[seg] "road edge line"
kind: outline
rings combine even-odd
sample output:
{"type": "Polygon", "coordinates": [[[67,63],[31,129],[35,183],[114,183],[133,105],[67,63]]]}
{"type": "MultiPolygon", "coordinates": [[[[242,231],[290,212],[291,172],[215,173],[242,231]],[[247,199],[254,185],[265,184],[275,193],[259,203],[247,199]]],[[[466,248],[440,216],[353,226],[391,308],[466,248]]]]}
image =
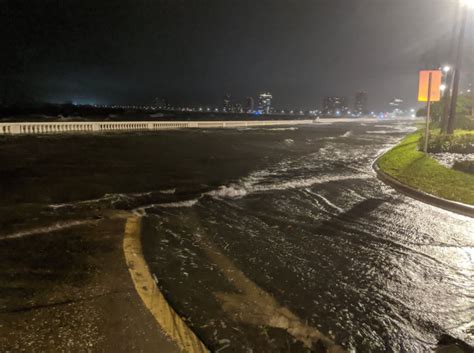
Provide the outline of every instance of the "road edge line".
{"type": "Polygon", "coordinates": [[[203,343],[169,304],[159,289],[151,274],[143,256],[141,240],[141,216],[130,216],[126,220],[123,243],[123,249],[127,266],[136,290],[144,304],[153,316],[166,335],[174,341],[183,353],[211,353],[203,343]]]}

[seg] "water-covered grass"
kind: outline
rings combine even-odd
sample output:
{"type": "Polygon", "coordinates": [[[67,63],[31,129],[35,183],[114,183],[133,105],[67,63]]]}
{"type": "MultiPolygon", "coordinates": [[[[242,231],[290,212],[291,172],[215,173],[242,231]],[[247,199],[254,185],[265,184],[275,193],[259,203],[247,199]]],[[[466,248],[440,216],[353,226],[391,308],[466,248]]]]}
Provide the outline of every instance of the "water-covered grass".
{"type": "Polygon", "coordinates": [[[377,165],[386,173],[401,182],[419,190],[444,198],[468,204],[474,205],[474,175],[472,175],[444,167],[436,161],[418,150],[418,144],[421,136],[421,132],[417,132],[408,136],[404,139],[395,147],[380,158],[377,165]]]}

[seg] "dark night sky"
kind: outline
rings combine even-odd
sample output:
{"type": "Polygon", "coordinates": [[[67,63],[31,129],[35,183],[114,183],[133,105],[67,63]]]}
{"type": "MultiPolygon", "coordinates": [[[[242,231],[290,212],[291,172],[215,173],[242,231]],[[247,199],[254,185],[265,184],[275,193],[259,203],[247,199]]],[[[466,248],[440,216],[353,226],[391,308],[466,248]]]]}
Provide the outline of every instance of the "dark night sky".
{"type": "MultiPolygon", "coordinates": [[[[372,109],[385,109],[389,100],[398,95],[412,105],[416,101],[417,70],[423,66],[447,60],[446,54],[454,20],[455,0],[164,0],[0,0],[1,47],[0,60],[3,71],[21,79],[32,94],[46,100],[103,103],[149,103],[155,96],[164,97],[175,103],[220,104],[223,95],[228,92],[238,99],[266,90],[273,93],[276,107],[318,108],[324,95],[353,95],[354,90],[363,89],[368,91],[372,109]]],[[[472,10],[468,30],[465,67],[472,73],[473,63],[473,21],[472,10]]]]}

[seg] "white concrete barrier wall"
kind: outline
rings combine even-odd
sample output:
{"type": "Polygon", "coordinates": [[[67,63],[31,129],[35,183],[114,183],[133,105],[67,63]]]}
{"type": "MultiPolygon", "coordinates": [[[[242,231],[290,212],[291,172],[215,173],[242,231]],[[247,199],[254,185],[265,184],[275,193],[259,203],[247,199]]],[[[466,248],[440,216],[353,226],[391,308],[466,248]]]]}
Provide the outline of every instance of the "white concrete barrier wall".
{"type": "Polygon", "coordinates": [[[56,134],[79,133],[118,132],[119,131],[148,131],[189,128],[233,128],[238,127],[284,125],[290,125],[311,124],[314,120],[279,120],[275,121],[123,121],[111,122],[107,121],[99,122],[32,122],[10,123],[0,123],[0,135],[37,134],[56,134]]]}

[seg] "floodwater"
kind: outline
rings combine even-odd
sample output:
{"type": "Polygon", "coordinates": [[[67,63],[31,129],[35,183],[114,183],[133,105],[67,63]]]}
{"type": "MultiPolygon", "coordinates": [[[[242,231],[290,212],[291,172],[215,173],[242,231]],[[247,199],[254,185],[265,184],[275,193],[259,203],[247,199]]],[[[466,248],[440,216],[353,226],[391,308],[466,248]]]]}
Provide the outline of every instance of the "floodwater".
{"type": "Polygon", "coordinates": [[[440,334],[447,333],[474,344],[474,223],[472,219],[433,207],[399,194],[376,178],[370,166],[377,156],[414,128],[407,122],[378,122],[374,123],[343,123],[312,126],[221,130],[172,131],[130,135],[50,137],[10,137],[0,139],[1,177],[0,236],[9,238],[35,236],[94,220],[113,210],[128,210],[143,216],[142,234],[145,257],[165,296],[211,350],[217,352],[317,352],[315,344],[320,338],[329,345],[338,344],[348,351],[367,352],[427,352],[434,346],[440,334]]]}

